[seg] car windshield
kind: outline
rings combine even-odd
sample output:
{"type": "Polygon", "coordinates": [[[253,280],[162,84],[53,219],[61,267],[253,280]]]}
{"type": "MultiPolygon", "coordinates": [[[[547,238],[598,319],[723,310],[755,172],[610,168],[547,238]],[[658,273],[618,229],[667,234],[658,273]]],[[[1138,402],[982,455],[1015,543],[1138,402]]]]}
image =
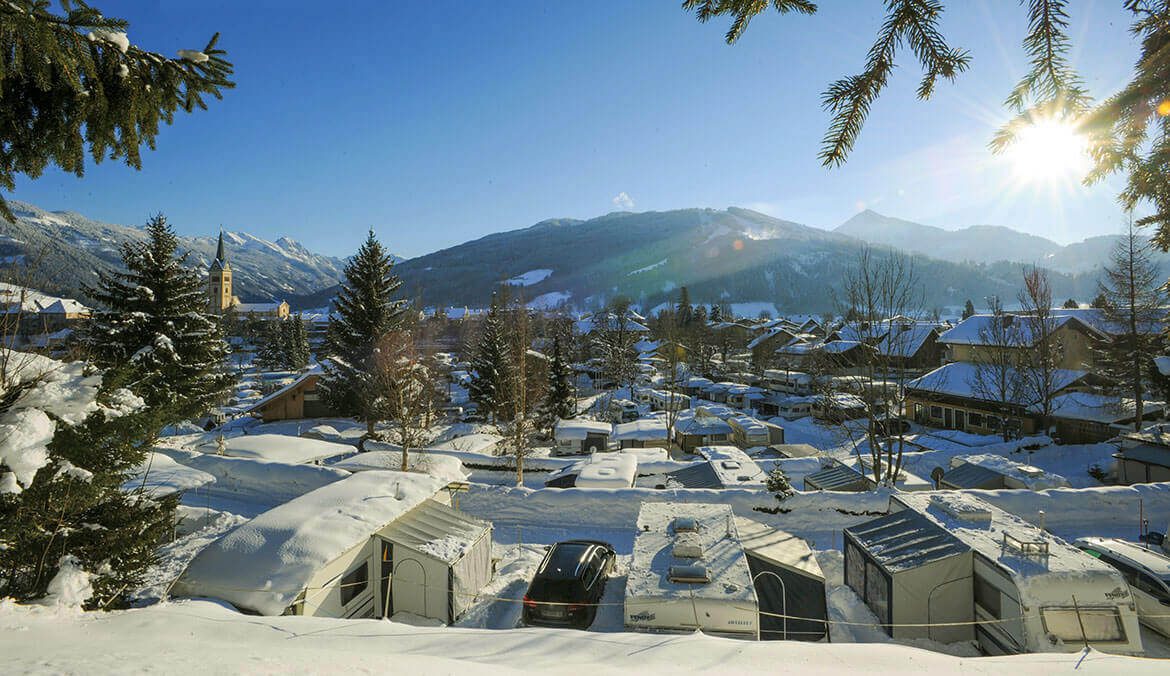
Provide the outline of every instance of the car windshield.
{"type": "Polygon", "coordinates": [[[551,552],[547,563],[541,572],[544,577],[551,579],[572,579],[576,577],[580,563],[589,550],[589,545],[568,544],[555,546],[551,552]]]}

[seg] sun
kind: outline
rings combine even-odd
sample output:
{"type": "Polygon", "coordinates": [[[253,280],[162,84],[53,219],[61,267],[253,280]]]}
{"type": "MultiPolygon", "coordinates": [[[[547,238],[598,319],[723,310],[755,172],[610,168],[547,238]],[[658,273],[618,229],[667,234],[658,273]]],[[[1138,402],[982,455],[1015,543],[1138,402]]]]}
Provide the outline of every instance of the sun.
{"type": "Polygon", "coordinates": [[[1014,142],[1007,153],[1016,177],[1027,182],[1051,183],[1068,181],[1072,182],[1079,181],[1088,171],[1090,166],[1086,139],[1078,133],[1074,125],[1068,122],[1059,120],[1041,120],[1023,128],[1017,134],[1014,142]]]}

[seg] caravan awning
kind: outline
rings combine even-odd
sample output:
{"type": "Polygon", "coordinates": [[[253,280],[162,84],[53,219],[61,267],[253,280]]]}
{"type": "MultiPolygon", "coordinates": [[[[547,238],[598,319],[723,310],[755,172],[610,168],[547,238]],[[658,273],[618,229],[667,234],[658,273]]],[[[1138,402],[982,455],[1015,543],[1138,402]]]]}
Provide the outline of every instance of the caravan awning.
{"type": "Polygon", "coordinates": [[[945,559],[969,551],[970,547],[921,513],[907,509],[855,526],[845,529],[878,565],[889,573],[916,568],[931,562],[945,559]]]}
{"type": "Polygon", "coordinates": [[[964,462],[964,463],[946,472],[941,479],[941,483],[960,489],[1000,489],[1005,488],[1004,475],[1000,473],[980,465],[964,462]]]}
{"type": "Polygon", "coordinates": [[[423,503],[398,519],[380,532],[380,536],[396,544],[405,546],[450,564],[458,561],[483,534],[490,527],[487,523],[470,517],[436,501],[430,500],[423,503]]]}

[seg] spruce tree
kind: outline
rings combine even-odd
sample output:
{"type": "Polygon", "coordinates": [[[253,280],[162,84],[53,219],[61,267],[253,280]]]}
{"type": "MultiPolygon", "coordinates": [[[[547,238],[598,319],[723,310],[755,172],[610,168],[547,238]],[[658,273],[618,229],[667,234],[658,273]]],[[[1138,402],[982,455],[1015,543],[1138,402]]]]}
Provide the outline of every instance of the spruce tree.
{"type": "Polygon", "coordinates": [[[285,357],[286,368],[293,370],[303,369],[309,364],[311,357],[307,328],[300,313],[290,318],[281,323],[281,341],[285,357]]]}
{"type": "Polygon", "coordinates": [[[568,419],[576,415],[576,400],[573,387],[573,372],[562,347],[560,335],[554,335],[551,359],[548,372],[548,384],[542,409],[543,421],[550,430],[558,419],[568,419]]]}
{"type": "Polygon", "coordinates": [[[690,299],[689,292],[686,286],[680,288],[679,300],[676,309],[676,320],[679,327],[686,329],[690,327],[693,320],[693,309],[690,299]]]}
{"type": "MultiPolygon", "coordinates": [[[[178,59],[143,50],[129,42],[126,20],[106,17],[82,0],[60,1],[61,13],[54,12],[47,0],[7,0],[0,4],[0,53],[6,54],[0,76],[4,104],[0,117],[0,188],[13,191],[17,174],[38,177],[50,164],[82,177],[87,154],[96,162],[116,158],[137,169],[141,168],[141,147],[154,148],[161,123],[172,124],[176,110],[206,109],[205,97],[222,98],[222,89],[231,88],[232,65],[224,59],[225,51],[216,48],[218,33],[200,50],[180,50],[178,59]]],[[[0,216],[14,220],[5,201],[0,197],[0,216]]]]}
{"type": "Polygon", "coordinates": [[[963,320],[967,319],[975,314],[975,308],[973,302],[969,299],[967,299],[961,317],[963,320]]]}
{"type": "Polygon", "coordinates": [[[48,432],[44,437],[18,435],[19,444],[11,438],[0,441],[0,598],[10,597],[27,602],[44,596],[59,567],[68,561],[88,574],[94,592],[85,607],[121,607],[156,559],[157,544],[172,530],[175,498],[148,498],[141,493],[140,487],[123,488],[131,470],[143,462],[157,419],[136,395],[123,387],[125,374],[103,373],[81,362],[65,364],[5,350],[0,368],[0,426],[26,428],[37,419],[36,430],[48,432]]]}
{"type": "Polygon", "coordinates": [[[468,396],[477,404],[480,414],[494,420],[506,420],[511,418],[513,413],[511,400],[513,369],[509,336],[504,325],[504,313],[498,298],[493,294],[492,302],[482,324],[478,344],[471,360],[472,374],[468,396]]]}
{"type": "Polygon", "coordinates": [[[254,362],[257,367],[266,371],[275,371],[285,369],[287,360],[283,333],[281,323],[273,321],[264,322],[263,328],[259,332],[259,343],[256,347],[254,362]]]}
{"type": "Polygon", "coordinates": [[[1109,263],[1105,266],[1099,288],[1104,301],[1102,311],[1105,321],[1114,331],[1113,339],[1100,345],[1096,352],[1096,370],[1113,384],[1113,392],[1123,399],[1132,399],[1134,403],[1134,429],[1140,431],[1144,414],[1144,397],[1150,389],[1148,363],[1155,350],[1165,311],[1166,294],[1159,282],[1160,272],[1152,257],[1152,247],[1148,239],[1138,232],[1131,220],[1126,231],[1111,251],[1109,263]]]}
{"type": "Polygon", "coordinates": [[[345,278],[336,297],[327,332],[325,352],[328,358],[323,364],[324,374],[321,380],[322,389],[328,402],[336,411],[366,421],[370,435],[377,416],[372,406],[378,397],[374,380],[370,378],[375,348],[384,335],[405,325],[407,304],[395,298],[402,284],[393,271],[393,261],[371,230],[361,248],[345,267],[345,278]]]}
{"type": "Polygon", "coordinates": [[[83,339],[97,366],[126,373],[158,419],[158,428],[203,414],[225,396],[233,380],[225,362],[229,350],[222,337],[220,320],[208,314],[205,283],[202,274],[184,265],[188,254],[177,255],[178,239],[161,213],[147,222],[145,242],[133,242],[122,245],[122,261],[126,272],[100,272],[97,285],[87,290],[99,305],[83,339]]]}

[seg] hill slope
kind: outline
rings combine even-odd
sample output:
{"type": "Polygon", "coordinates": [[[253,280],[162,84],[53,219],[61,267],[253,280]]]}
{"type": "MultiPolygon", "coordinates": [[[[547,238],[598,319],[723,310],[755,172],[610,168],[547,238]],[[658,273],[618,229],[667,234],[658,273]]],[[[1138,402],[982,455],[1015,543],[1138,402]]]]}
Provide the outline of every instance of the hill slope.
{"type": "MultiPolygon", "coordinates": [[[[587,221],[551,220],[521,230],[499,233],[400,263],[397,268],[411,296],[428,305],[484,305],[497,285],[507,281],[528,300],[546,308],[564,302],[581,309],[599,306],[617,294],[627,295],[646,308],[677,298],[677,288],[686,285],[695,303],[770,301],[784,312],[815,312],[833,310],[843,274],[854,266],[862,241],[840,232],[825,231],[743,209],[731,208],[725,210],[699,209],[638,213],[614,213],[587,221]]],[[[1018,265],[959,263],[916,257],[916,266],[925,284],[928,306],[961,305],[968,297],[978,302],[991,295],[1014,299],[1019,283],[1018,265]]],[[[1058,294],[1085,296],[1093,281],[1059,273],[1052,278],[1058,294]]]]}
{"type": "MultiPolygon", "coordinates": [[[[72,212],[50,212],[22,202],[12,201],[10,205],[17,219],[14,223],[0,220],[0,263],[16,276],[32,275],[31,285],[51,293],[80,297],[82,287],[96,281],[96,270],[120,267],[119,247],[123,242],[144,240],[142,228],[98,222],[72,212]],[[27,263],[27,274],[21,268],[21,263],[27,263]]],[[[342,260],[313,253],[294,240],[283,238],[271,242],[246,233],[225,232],[229,260],[234,272],[234,292],[245,301],[262,301],[288,298],[336,285],[341,276],[342,260]]],[[[204,271],[215,255],[217,236],[202,237],[180,237],[180,251],[190,251],[189,265],[204,271]]]]}

